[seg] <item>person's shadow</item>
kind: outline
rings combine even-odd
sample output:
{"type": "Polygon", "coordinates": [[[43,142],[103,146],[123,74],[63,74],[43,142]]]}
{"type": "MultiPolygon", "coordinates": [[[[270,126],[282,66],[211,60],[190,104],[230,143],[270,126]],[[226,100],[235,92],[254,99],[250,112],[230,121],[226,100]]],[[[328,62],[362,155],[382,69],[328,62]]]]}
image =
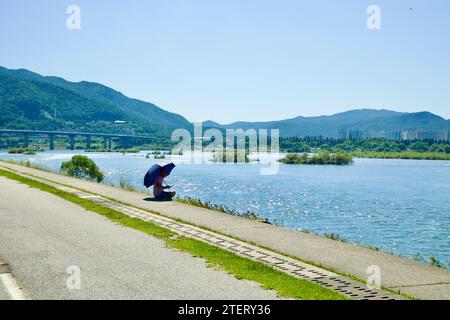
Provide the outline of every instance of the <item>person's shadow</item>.
{"type": "Polygon", "coordinates": [[[144,201],[153,202],[170,202],[174,200],[167,198],[160,198],[148,197],[143,199],[144,201]]]}

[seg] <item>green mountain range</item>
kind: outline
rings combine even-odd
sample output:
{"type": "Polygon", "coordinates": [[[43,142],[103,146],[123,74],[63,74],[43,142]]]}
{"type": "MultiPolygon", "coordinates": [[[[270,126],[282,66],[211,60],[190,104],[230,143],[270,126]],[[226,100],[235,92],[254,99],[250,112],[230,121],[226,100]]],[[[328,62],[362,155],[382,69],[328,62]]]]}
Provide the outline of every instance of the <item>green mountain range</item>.
{"type": "MultiPolygon", "coordinates": [[[[24,69],[13,70],[0,67],[0,129],[56,130],[54,131],[77,131],[169,137],[174,129],[181,128],[192,130],[192,124],[182,116],[165,110],[151,103],[129,98],[119,92],[101,84],[83,81],[78,83],[70,82],[58,77],[46,77],[24,69]]],[[[450,128],[450,121],[428,112],[406,113],[384,110],[361,109],[349,111],[329,116],[309,117],[299,117],[287,120],[267,122],[240,122],[224,125],[209,121],[204,122],[204,128],[235,129],[280,129],[281,136],[286,137],[296,136],[300,137],[309,136],[338,137],[343,130],[376,131],[391,132],[395,131],[414,130],[441,132],[448,132],[450,128]]]]}
{"type": "Polygon", "coordinates": [[[191,123],[181,116],[164,110],[150,103],[126,97],[121,93],[98,83],[84,82],[73,83],[57,77],[45,77],[24,69],[12,70],[0,67],[0,128],[17,129],[54,130],[66,130],[144,135],[158,135],[169,136],[172,131],[177,128],[191,128],[191,123]]]}

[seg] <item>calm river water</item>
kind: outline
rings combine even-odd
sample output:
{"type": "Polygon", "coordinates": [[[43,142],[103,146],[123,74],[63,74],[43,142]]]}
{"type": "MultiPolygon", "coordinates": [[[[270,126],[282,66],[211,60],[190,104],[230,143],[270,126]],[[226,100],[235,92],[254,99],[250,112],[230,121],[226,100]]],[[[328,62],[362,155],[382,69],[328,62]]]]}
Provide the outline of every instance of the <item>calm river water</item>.
{"type": "MultiPolygon", "coordinates": [[[[317,234],[334,233],[351,242],[378,247],[383,250],[407,257],[414,258],[418,252],[426,259],[433,256],[450,267],[450,161],[383,160],[379,159],[357,159],[352,166],[312,166],[280,165],[278,174],[271,176],[261,176],[259,165],[236,164],[179,164],[167,182],[173,185],[180,196],[196,198],[225,206],[242,212],[249,211],[257,213],[276,225],[299,230],[305,229],[317,234]]],[[[121,178],[137,187],[141,187],[143,177],[146,171],[157,160],[145,158],[145,153],[124,155],[117,153],[92,153],[87,155],[97,163],[106,176],[105,183],[118,185],[121,178]]],[[[33,163],[58,171],[60,164],[79,152],[56,151],[41,153],[35,156],[9,155],[5,152],[0,152],[0,159],[20,161],[28,159],[33,163]]]]}

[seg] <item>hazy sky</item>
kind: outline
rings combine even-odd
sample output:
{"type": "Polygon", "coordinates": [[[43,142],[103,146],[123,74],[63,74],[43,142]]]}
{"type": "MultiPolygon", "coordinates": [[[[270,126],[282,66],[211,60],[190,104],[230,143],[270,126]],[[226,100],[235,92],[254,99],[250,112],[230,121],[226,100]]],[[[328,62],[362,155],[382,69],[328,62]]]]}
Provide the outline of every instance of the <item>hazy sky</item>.
{"type": "Polygon", "coordinates": [[[271,120],[313,115],[331,114],[354,108],[386,108],[401,111],[430,111],[450,119],[450,1],[446,0],[343,0],[339,1],[263,0],[131,0],[125,1],[113,0],[0,0],[0,65],[10,68],[26,68],[45,75],[58,75],[72,81],[86,80],[103,83],[129,96],[152,102],[170,111],[182,114],[193,122],[210,119],[223,123],[241,120],[271,120]],[[81,30],[68,31],[66,8],[73,3],[81,8],[81,30]],[[381,8],[381,30],[372,31],[367,28],[367,7],[373,4],[381,8]]]}

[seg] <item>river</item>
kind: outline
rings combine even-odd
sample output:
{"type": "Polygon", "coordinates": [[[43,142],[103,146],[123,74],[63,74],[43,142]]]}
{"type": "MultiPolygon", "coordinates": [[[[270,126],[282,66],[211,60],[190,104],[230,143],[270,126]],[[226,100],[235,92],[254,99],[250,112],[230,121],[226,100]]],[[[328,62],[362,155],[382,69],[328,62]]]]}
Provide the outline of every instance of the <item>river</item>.
{"type": "MultiPolygon", "coordinates": [[[[384,251],[414,259],[418,253],[426,260],[433,256],[449,267],[450,253],[450,161],[356,159],[354,164],[347,166],[326,166],[280,165],[278,174],[270,176],[260,175],[260,165],[240,164],[183,164],[179,157],[175,159],[177,167],[167,180],[181,197],[190,197],[225,206],[240,212],[251,211],[279,226],[319,234],[336,234],[350,242],[379,248],[384,251]]],[[[121,179],[138,188],[142,188],[142,179],[147,169],[158,160],[145,158],[145,152],[137,154],[103,153],[90,153],[86,154],[96,162],[106,176],[104,183],[118,185],[121,179]]],[[[28,161],[58,172],[61,163],[82,152],[64,151],[50,151],[33,156],[11,155],[0,151],[0,160],[28,161]]]]}

